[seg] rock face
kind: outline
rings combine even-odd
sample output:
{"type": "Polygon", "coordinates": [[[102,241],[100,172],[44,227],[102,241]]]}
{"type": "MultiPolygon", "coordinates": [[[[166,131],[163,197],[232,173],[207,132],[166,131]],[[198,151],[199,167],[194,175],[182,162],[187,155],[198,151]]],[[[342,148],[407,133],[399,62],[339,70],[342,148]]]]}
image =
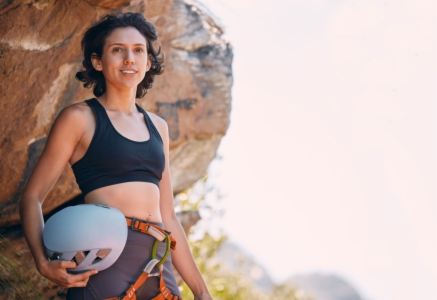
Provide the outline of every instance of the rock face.
{"type": "MultiPolygon", "coordinates": [[[[215,156],[217,148],[229,125],[231,102],[232,70],[232,50],[228,42],[223,39],[220,27],[199,9],[180,0],[145,0],[141,1],[111,0],[57,1],[18,0],[0,2],[1,25],[0,30],[0,129],[0,154],[2,158],[0,166],[0,227],[19,223],[18,203],[26,183],[44,147],[49,130],[55,118],[63,107],[93,97],[91,90],[84,89],[74,76],[81,66],[82,55],[80,47],[81,33],[106,13],[118,11],[130,11],[141,12],[157,27],[165,59],[165,72],[156,78],[154,85],[144,98],[136,100],[143,108],[160,116],[168,122],[171,140],[170,161],[173,188],[176,193],[186,188],[199,179],[215,156]]],[[[81,193],[68,164],[57,182],[47,196],[43,206],[43,212],[47,213],[81,193]]]]}

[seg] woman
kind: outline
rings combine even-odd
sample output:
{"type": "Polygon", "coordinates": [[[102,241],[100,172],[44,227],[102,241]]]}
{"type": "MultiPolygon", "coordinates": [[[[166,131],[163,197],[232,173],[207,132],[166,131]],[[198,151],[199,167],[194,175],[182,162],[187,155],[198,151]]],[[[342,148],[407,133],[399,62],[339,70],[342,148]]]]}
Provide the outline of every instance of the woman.
{"type": "MultiPolygon", "coordinates": [[[[93,270],[80,274],[68,274],[66,268],[75,268],[76,262],[57,260],[48,261],[44,253],[42,234],[44,225],[41,208],[42,202],[61,174],[67,162],[71,164],[86,204],[101,204],[119,209],[126,216],[163,227],[170,232],[177,243],[177,248],[173,250],[164,265],[164,280],[173,295],[180,296],[171,267],[172,263],[194,294],[195,299],[212,299],[194,262],[182,227],[175,214],[173,206],[173,195],[169,169],[169,137],[167,124],[162,118],[145,111],[135,103],[135,99],[143,97],[152,84],[155,76],[163,72],[162,59],[151,43],[157,40],[156,28],[139,13],[128,13],[107,16],[85,32],[82,42],[82,48],[84,52],[83,71],[77,73],[76,77],[83,82],[85,87],[93,87],[95,98],[71,105],[62,110],[53,124],[44,150],[29,179],[20,202],[20,214],[25,235],[39,272],[44,276],[62,287],[69,288],[67,299],[101,299],[121,296],[138,277],[150,258],[150,252],[154,237],[129,229],[127,242],[122,254],[113,266],[100,272],[93,270]]],[[[151,299],[159,293],[159,282],[157,277],[151,277],[136,293],[138,299],[151,299]]]]}

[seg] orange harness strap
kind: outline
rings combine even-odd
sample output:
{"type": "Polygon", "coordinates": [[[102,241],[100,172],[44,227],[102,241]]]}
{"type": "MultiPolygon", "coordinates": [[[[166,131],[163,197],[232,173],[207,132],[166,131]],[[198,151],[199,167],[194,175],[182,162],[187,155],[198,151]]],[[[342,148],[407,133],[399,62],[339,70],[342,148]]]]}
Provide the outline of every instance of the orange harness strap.
{"type": "Polygon", "coordinates": [[[176,249],[176,241],[171,235],[171,233],[160,227],[156,225],[145,222],[142,222],[134,218],[133,219],[129,218],[126,218],[127,226],[131,227],[132,230],[137,231],[153,236],[159,240],[162,241],[165,239],[165,235],[169,235],[171,243],[170,247],[174,250],[176,249]],[[161,233],[162,233],[162,238],[157,237],[154,233],[148,229],[153,228],[157,230],[161,233]]]}
{"type": "Polygon", "coordinates": [[[166,286],[164,280],[163,281],[162,270],[160,273],[160,288],[159,286],[160,293],[155,297],[151,299],[154,300],[182,300],[182,298],[180,298],[177,296],[172,294],[170,291],[166,286]]]}
{"type": "MultiPolygon", "coordinates": [[[[160,241],[163,241],[167,235],[170,239],[170,248],[175,250],[176,246],[176,240],[171,236],[169,232],[156,225],[144,222],[135,219],[126,218],[127,225],[133,230],[142,232],[142,233],[150,235],[154,237],[160,241]],[[154,230],[155,228],[158,232],[158,233],[154,230]]],[[[145,283],[149,276],[153,268],[159,261],[156,259],[152,259],[146,267],[143,272],[134,284],[131,285],[123,295],[119,297],[107,298],[104,300],[136,300],[137,298],[135,292],[145,283]]],[[[162,274],[162,266],[161,264],[159,273],[160,279],[159,294],[151,300],[182,300],[182,298],[172,294],[165,284],[162,274]]]]}
{"type": "MultiPolygon", "coordinates": [[[[143,285],[146,281],[149,275],[148,273],[144,272],[143,272],[136,282],[126,291],[124,296],[122,297],[113,298],[107,299],[106,300],[118,299],[125,300],[137,300],[136,296],[135,291],[143,285]]],[[[183,300],[177,296],[172,294],[168,288],[166,286],[162,276],[162,272],[160,272],[160,293],[151,300],[183,300]]]]}

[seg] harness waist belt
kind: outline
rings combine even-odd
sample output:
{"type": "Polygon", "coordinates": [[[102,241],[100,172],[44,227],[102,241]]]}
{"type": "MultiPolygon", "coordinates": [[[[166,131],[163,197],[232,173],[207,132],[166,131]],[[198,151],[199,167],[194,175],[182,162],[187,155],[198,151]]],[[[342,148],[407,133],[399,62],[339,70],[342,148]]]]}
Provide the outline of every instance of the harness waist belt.
{"type": "Polygon", "coordinates": [[[172,294],[168,288],[167,288],[162,275],[163,269],[162,265],[168,255],[170,249],[176,249],[176,242],[170,232],[156,225],[134,218],[126,217],[127,226],[128,226],[133,230],[147,234],[156,238],[152,251],[152,260],[147,265],[140,276],[134,284],[132,284],[124,294],[118,297],[111,298],[107,298],[104,300],[136,300],[136,296],[135,291],[142,285],[143,285],[151,274],[150,273],[155,266],[159,267],[160,285],[159,287],[160,293],[151,300],[182,300],[182,298],[172,294]],[[156,250],[158,241],[166,241],[167,249],[165,254],[161,260],[156,259],[156,250]]]}
{"type": "Polygon", "coordinates": [[[167,234],[170,238],[171,243],[170,246],[173,251],[174,250],[176,249],[176,240],[171,236],[171,232],[168,231],[156,225],[152,224],[149,223],[145,221],[139,220],[135,218],[126,217],[127,226],[131,228],[132,230],[137,231],[150,235],[154,237],[158,240],[160,241],[164,241],[167,234]]]}

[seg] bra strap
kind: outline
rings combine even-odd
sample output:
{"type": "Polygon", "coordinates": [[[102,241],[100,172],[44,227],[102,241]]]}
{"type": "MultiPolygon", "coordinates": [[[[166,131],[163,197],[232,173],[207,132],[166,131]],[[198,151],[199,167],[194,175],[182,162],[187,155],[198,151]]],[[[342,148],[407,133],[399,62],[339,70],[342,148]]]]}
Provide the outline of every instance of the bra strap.
{"type": "Polygon", "coordinates": [[[95,122],[96,122],[95,126],[96,126],[94,134],[96,137],[97,139],[100,134],[101,134],[102,128],[102,122],[106,121],[104,117],[101,110],[102,108],[99,102],[94,98],[90,99],[83,101],[86,102],[88,106],[90,106],[94,114],[95,118],[95,122]]]}
{"type": "Polygon", "coordinates": [[[136,104],[138,108],[144,115],[150,132],[154,134],[157,139],[161,141],[162,144],[163,142],[158,130],[157,129],[146,111],[140,106],[136,103],[136,104]]]}
{"type": "Polygon", "coordinates": [[[93,109],[98,120],[95,120],[100,124],[106,128],[106,129],[111,127],[112,125],[108,115],[104,107],[96,98],[92,98],[92,99],[86,101],[93,109]]]}

